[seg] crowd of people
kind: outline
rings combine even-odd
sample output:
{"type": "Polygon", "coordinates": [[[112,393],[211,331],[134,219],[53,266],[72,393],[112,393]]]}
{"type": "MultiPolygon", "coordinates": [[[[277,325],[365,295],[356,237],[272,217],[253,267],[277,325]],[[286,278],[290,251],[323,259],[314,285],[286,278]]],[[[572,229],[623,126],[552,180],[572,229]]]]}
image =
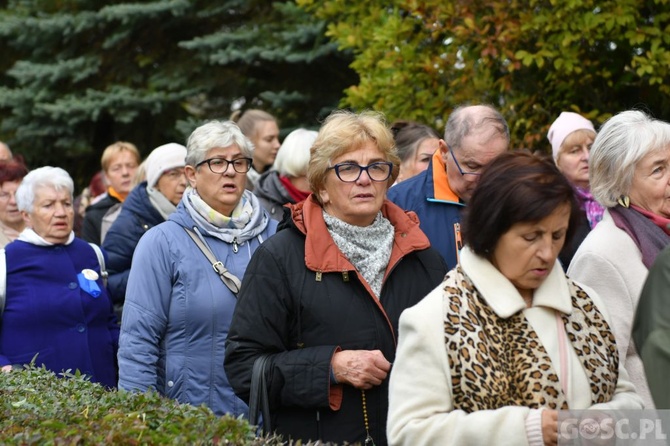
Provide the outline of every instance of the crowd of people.
{"type": "Polygon", "coordinates": [[[335,110],[316,130],[297,128],[280,141],[279,119],[261,109],[237,112],[227,121],[209,121],[194,129],[184,145],[172,141],[154,148],[144,160],[135,144],[116,140],[102,151],[101,169],[76,198],[73,179],[62,168],[47,166],[31,169],[0,142],[0,366],[7,373],[33,362],[57,373],[77,370],[109,389],[131,392],[155,391],[186,404],[204,405],[220,416],[247,417],[257,368],[266,378],[270,415],[260,423],[287,440],[384,445],[447,444],[494,444],[504,437],[509,444],[554,445],[558,442],[558,413],[562,410],[664,409],[670,407],[670,390],[664,379],[670,367],[669,314],[664,300],[670,285],[670,124],[635,109],[616,113],[597,129],[591,119],[571,111],[561,112],[548,128],[547,155],[512,149],[508,122],[493,105],[462,105],[451,111],[442,136],[426,124],[403,120],[389,124],[382,113],[335,110]]]}

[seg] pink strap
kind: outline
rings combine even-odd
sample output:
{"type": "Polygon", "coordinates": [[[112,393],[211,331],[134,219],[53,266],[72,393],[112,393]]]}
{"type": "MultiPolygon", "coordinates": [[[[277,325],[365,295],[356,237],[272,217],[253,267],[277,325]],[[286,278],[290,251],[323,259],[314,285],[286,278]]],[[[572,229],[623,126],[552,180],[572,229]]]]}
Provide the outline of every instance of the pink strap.
{"type": "Polygon", "coordinates": [[[565,328],[563,320],[559,312],[556,312],[557,327],[558,335],[559,352],[561,375],[561,384],[564,394],[567,400],[568,394],[569,374],[568,370],[567,345],[565,328]]]}

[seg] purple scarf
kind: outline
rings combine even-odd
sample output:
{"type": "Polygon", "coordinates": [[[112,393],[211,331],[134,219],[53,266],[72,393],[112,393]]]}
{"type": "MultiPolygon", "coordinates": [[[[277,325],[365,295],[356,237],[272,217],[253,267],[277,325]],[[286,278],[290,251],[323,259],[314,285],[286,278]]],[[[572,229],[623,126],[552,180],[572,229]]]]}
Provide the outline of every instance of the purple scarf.
{"type": "Polygon", "coordinates": [[[625,208],[620,206],[608,209],[616,226],[626,232],[633,240],[642,253],[642,260],[644,265],[649,269],[660,251],[670,244],[670,236],[650,219],[639,212],[631,208],[625,208]]]}
{"type": "Polygon", "coordinates": [[[604,207],[596,201],[590,191],[586,189],[575,187],[576,194],[581,207],[585,212],[591,229],[593,229],[602,218],[604,211],[604,207]]]}

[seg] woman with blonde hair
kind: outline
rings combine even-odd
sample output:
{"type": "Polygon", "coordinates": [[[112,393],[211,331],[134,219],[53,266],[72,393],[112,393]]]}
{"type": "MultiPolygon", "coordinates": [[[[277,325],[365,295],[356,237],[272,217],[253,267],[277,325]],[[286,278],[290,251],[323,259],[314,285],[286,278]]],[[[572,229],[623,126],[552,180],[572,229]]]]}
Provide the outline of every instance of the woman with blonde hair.
{"type": "Polygon", "coordinates": [[[101,165],[105,178],[109,184],[105,196],[91,205],[86,209],[82,226],[82,239],[100,245],[103,239],[103,219],[106,215],[114,213],[118,216],[118,208],[128,195],[134,186],[134,177],[141,160],[140,153],[135,145],[128,142],[118,141],[107,147],[103,152],[101,159],[101,165]]]}
{"type": "Polygon", "coordinates": [[[403,310],[416,303],[441,281],[446,269],[439,253],[431,248],[413,213],[407,213],[386,199],[386,192],[397,176],[398,164],[393,138],[381,115],[368,112],[359,114],[339,110],[326,119],[312,147],[307,175],[312,193],[306,200],[288,206],[292,214],[282,224],[283,228],[255,253],[245,275],[226,346],[226,370],[237,395],[249,399],[251,372],[257,357],[269,355],[265,370],[269,387],[272,428],[285,438],[329,442],[385,445],[388,376],[395,354],[398,318],[403,310]]]}

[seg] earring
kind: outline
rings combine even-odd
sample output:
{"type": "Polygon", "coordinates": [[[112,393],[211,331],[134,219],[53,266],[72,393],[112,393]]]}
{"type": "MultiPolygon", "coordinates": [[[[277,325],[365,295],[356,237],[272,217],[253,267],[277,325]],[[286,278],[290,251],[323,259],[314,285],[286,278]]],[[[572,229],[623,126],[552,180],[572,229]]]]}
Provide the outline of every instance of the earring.
{"type": "Polygon", "coordinates": [[[621,195],[617,200],[618,204],[623,207],[625,208],[629,208],[630,204],[630,198],[626,195],[621,195]]]}

